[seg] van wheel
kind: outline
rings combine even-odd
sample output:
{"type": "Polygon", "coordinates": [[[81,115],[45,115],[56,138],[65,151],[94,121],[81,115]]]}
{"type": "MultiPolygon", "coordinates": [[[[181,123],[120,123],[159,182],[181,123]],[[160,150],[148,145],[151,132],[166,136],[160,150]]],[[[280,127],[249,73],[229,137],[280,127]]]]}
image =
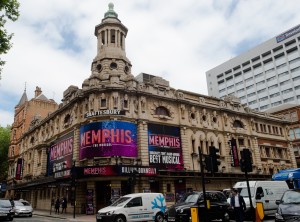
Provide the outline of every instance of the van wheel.
{"type": "Polygon", "coordinates": [[[157,213],[155,217],[155,222],[163,222],[164,220],[163,214],[161,213],[157,213]]]}
{"type": "Polygon", "coordinates": [[[122,216],[117,216],[114,221],[115,222],[126,222],[126,219],[122,216]]]}

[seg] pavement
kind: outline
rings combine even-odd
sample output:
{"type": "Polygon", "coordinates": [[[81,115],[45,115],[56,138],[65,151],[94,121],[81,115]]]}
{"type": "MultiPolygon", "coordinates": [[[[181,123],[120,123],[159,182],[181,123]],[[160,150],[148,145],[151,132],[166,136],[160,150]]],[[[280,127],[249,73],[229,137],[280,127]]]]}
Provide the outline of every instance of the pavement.
{"type": "Polygon", "coordinates": [[[64,219],[71,222],[95,222],[96,220],[96,214],[91,215],[81,214],[75,214],[75,219],[73,213],[74,212],[69,212],[61,214],[55,214],[55,213],[53,210],[50,215],[50,210],[40,210],[34,209],[33,214],[33,216],[36,215],[40,216],[49,217],[55,218],[64,219]]]}

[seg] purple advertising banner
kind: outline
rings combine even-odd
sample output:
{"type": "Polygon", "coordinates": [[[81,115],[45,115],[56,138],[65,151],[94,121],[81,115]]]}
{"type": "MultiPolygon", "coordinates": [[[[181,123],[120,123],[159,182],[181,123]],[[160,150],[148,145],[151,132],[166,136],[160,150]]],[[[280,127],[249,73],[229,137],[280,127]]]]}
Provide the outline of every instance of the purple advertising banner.
{"type": "Polygon", "coordinates": [[[178,169],[182,170],[184,168],[183,165],[182,149],[180,135],[180,129],[177,127],[168,126],[152,124],[148,124],[148,138],[149,160],[149,166],[155,166],[161,169],[178,169]]]}
{"type": "Polygon", "coordinates": [[[96,122],[90,123],[85,125],[80,128],[80,148],[79,159],[81,160],[85,158],[101,157],[116,156],[133,157],[137,157],[138,152],[137,147],[137,128],[136,124],[128,122],[114,121],[104,121],[102,122],[96,122]]]}
{"type": "Polygon", "coordinates": [[[23,164],[23,160],[22,158],[18,158],[17,163],[16,174],[15,179],[18,180],[22,180],[22,174],[23,164]]]}
{"type": "Polygon", "coordinates": [[[70,177],[70,170],[72,166],[74,140],[74,136],[73,132],[62,137],[55,141],[55,143],[51,145],[49,155],[49,162],[50,162],[49,166],[52,171],[54,178],[69,177],[70,177]]]}

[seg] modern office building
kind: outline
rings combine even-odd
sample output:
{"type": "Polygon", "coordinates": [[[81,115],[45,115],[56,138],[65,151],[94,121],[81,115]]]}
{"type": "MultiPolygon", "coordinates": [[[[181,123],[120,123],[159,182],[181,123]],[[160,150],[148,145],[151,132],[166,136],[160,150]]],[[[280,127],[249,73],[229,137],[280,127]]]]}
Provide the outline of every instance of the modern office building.
{"type": "Polygon", "coordinates": [[[300,25],[298,25],[269,40],[218,66],[206,72],[208,91],[208,95],[223,98],[228,95],[233,95],[239,98],[242,104],[245,104],[255,110],[264,111],[272,107],[288,103],[299,104],[300,98],[300,25]]]}

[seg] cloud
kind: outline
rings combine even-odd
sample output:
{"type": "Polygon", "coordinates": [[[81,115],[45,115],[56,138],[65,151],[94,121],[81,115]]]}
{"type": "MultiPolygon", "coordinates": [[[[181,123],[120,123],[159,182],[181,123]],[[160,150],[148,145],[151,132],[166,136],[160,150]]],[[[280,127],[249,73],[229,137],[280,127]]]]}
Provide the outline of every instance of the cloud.
{"type": "MultiPolygon", "coordinates": [[[[207,89],[205,72],[212,68],[253,47],[298,24],[300,20],[300,14],[297,6],[298,0],[281,1],[277,0],[239,0],[220,0],[207,1],[187,0],[183,1],[165,0],[134,0],[128,1],[114,0],[114,8],[122,22],[129,30],[126,40],[126,53],[133,66],[132,71],[135,76],[142,72],[160,76],[169,81],[171,87],[203,94],[207,94],[207,89]]],[[[9,96],[1,96],[0,107],[0,125],[12,124],[14,107],[18,102],[24,90],[25,81],[27,85],[28,99],[32,98],[36,86],[40,86],[47,98],[54,98],[56,102],[60,103],[64,91],[71,85],[75,85],[81,88],[82,81],[90,76],[90,68],[92,61],[96,55],[97,40],[94,34],[94,27],[100,23],[105,13],[108,9],[108,0],[99,1],[91,0],[56,0],[48,1],[20,0],[21,6],[20,12],[21,16],[17,22],[7,24],[8,31],[14,33],[13,48],[2,58],[7,61],[3,71],[0,86],[0,94],[9,96]]]]}

